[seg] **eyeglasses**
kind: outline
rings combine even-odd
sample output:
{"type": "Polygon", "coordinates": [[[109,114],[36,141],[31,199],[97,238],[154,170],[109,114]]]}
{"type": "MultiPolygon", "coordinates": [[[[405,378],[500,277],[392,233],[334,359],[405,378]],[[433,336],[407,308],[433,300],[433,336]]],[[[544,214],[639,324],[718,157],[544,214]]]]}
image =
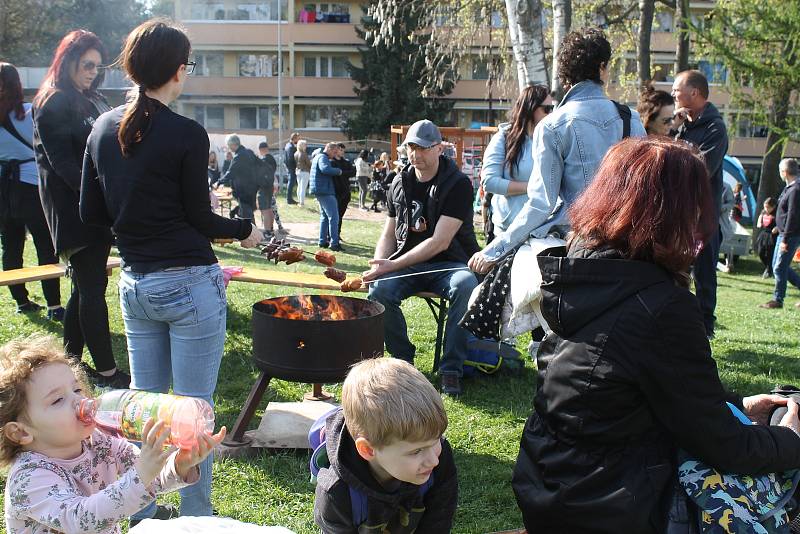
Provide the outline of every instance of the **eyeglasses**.
{"type": "Polygon", "coordinates": [[[187,75],[192,74],[195,68],[196,64],[196,62],[192,61],[185,63],[187,75]]]}
{"type": "Polygon", "coordinates": [[[541,109],[547,114],[551,113],[554,109],[554,104],[550,104],[548,105],[540,105],[537,107],[541,109]]]}
{"type": "Polygon", "coordinates": [[[99,64],[92,61],[81,61],[80,64],[82,70],[89,72],[96,70],[100,70],[104,68],[103,66],[99,64]]]}
{"type": "Polygon", "coordinates": [[[428,147],[423,147],[419,145],[412,143],[408,143],[407,147],[411,150],[415,151],[426,151],[434,147],[439,145],[439,143],[434,144],[428,147]]]}

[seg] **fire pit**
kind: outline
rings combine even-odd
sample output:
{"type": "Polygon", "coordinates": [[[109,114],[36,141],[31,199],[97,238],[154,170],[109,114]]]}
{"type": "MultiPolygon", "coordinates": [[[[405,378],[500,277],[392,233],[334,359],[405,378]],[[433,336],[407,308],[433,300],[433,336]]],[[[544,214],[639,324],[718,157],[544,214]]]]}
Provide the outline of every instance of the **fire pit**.
{"type": "Polygon", "coordinates": [[[253,305],[252,326],[253,360],[262,373],[254,385],[225,445],[233,446],[244,445],[244,433],[256,409],[271,378],[314,384],[314,399],[322,395],[320,383],[342,382],[352,365],[364,359],[383,355],[383,316],[384,308],[381,304],[358,298],[324,295],[300,296],[271,297],[253,305]]]}

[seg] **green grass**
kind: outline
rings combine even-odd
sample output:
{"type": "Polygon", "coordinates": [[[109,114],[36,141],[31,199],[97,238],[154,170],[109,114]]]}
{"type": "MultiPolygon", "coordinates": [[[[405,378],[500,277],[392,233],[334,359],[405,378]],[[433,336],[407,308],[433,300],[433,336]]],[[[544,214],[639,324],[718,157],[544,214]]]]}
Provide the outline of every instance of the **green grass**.
{"type": "MultiPolygon", "coordinates": [[[[511,474],[524,421],[530,412],[536,376],[531,364],[518,375],[504,374],[465,381],[465,394],[458,400],[445,399],[450,424],[446,434],[454,449],[460,484],[459,504],[453,531],[457,533],[483,533],[522,526],[510,485],[511,474]]],[[[752,257],[739,260],[736,275],[719,274],[717,338],[711,343],[724,383],[743,394],[762,392],[779,383],[797,383],[800,370],[796,329],[798,312],[793,305],[798,293],[791,288],[784,310],[761,310],[756,305],[771,298],[772,280],[762,280],[760,263],[752,257]]],[[[257,524],[281,524],[300,533],[316,532],[312,519],[313,487],[308,481],[308,454],[304,452],[263,452],[251,459],[223,459],[215,465],[213,503],[222,515],[257,524]]],[[[296,289],[233,282],[229,288],[228,332],[215,400],[218,422],[231,427],[257,375],[250,356],[250,308],[253,302],[269,296],[296,294],[296,289]]],[[[435,333],[434,321],[421,299],[409,299],[404,305],[411,338],[418,348],[417,365],[435,384],[436,377],[431,372],[435,333]]],[[[347,254],[337,254],[339,265],[351,273],[364,270],[381,227],[377,222],[345,221],[343,233],[347,254]]],[[[8,291],[0,288],[0,342],[32,332],[46,330],[60,336],[60,327],[49,322],[41,315],[27,316],[17,315],[8,291]]],[[[126,362],[126,345],[117,296],[115,272],[107,293],[114,349],[119,362],[126,362]]],[[[255,428],[268,401],[298,401],[309,386],[273,380],[250,427],[255,428]]],[[[232,245],[215,248],[222,264],[266,267],[257,252],[232,245]]],[[[304,208],[281,205],[283,224],[317,221],[317,204],[311,199],[304,208]]],[[[269,267],[296,272],[319,272],[322,268],[308,261],[290,266],[269,267]]],[[[39,284],[27,285],[36,300],[43,303],[39,284]]],[[[28,266],[34,264],[32,242],[26,248],[28,266]]],[[[70,282],[62,279],[62,292],[65,302],[70,282]]],[[[326,388],[338,394],[341,388],[333,385],[326,388]]],[[[528,341],[520,339],[518,344],[522,349],[528,341]]],[[[177,504],[176,495],[165,498],[177,504]]]]}

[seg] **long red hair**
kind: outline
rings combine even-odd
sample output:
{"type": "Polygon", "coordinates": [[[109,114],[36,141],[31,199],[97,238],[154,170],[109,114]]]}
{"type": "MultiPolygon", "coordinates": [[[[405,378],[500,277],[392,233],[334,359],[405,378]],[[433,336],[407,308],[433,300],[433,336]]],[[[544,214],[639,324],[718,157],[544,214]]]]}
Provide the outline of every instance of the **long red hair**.
{"type": "MultiPolygon", "coordinates": [[[[88,51],[94,49],[100,53],[102,61],[106,60],[105,50],[99,37],[90,31],[80,29],[71,31],[63,37],[56,49],[53,59],[44,79],[34,99],[34,104],[37,108],[42,106],[49,97],[58,89],[72,96],[77,96],[78,92],[71,79],[71,72],[77,65],[81,57],[88,51]]],[[[85,92],[85,96],[91,96],[97,93],[97,89],[104,79],[104,71],[100,69],[89,90],[85,92]]]]}
{"type": "Polygon", "coordinates": [[[715,226],[714,210],[708,174],[703,160],[698,151],[686,143],[673,141],[665,137],[651,136],[644,138],[628,138],[613,146],[605,156],[592,182],[571,208],[569,212],[574,236],[581,238],[592,248],[609,246],[618,250],[629,259],[653,262],[676,274],[685,272],[693,262],[701,243],[705,242],[715,226]]]}

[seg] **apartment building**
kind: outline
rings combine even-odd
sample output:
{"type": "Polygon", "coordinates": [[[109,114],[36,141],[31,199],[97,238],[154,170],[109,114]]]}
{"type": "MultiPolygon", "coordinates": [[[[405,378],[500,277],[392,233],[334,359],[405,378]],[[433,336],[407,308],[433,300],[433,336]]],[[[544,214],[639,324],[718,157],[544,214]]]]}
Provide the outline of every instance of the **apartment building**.
{"type": "MultiPolygon", "coordinates": [[[[284,140],[290,131],[299,131],[311,141],[345,140],[340,128],[343,120],[360,105],[347,71],[347,61],[359,64],[358,46],[362,44],[354,29],[362,14],[359,0],[340,0],[336,2],[306,2],[299,0],[175,0],[175,16],[189,31],[197,64],[195,74],[187,81],[183,95],[177,104],[178,111],[197,120],[212,134],[236,133],[264,136],[274,145],[277,141],[279,117],[284,140]],[[279,96],[283,104],[280,114],[278,107],[279,96]]],[[[487,86],[488,62],[476,56],[459,66],[461,79],[449,97],[455,101],[450,125],[468,128],[499,122],[515,97],[514,84],[493,88],[491,102],[487,86]]],[[[766,128],[753,127],[747,115],[732,107],[730,97],[719,88],[726,74],[724,68],[699,59],[694,64],[706,73],[712,83],[711,99],[727,117],[732,136],[730,154],[739,157],[752,177],[756,179],[766,140],[766,128]]],[[[652,57],[658,87],[669,91],[672,83],[675,45],[672,14],[666,11],[657,13],[653,28],[652,57]]],[[[713,8],[713,1],[692,2],[693,15],[700,21],[704,12],[713,8]]],[[[634,94],[612,84],[610,93],[635,106],[634,94]]],[[[499,17],[493,17],[491,24],[501,30],[499,17]]],[[[635,57],[631,54],[626,60],[635,68],[635,57]]]]}

